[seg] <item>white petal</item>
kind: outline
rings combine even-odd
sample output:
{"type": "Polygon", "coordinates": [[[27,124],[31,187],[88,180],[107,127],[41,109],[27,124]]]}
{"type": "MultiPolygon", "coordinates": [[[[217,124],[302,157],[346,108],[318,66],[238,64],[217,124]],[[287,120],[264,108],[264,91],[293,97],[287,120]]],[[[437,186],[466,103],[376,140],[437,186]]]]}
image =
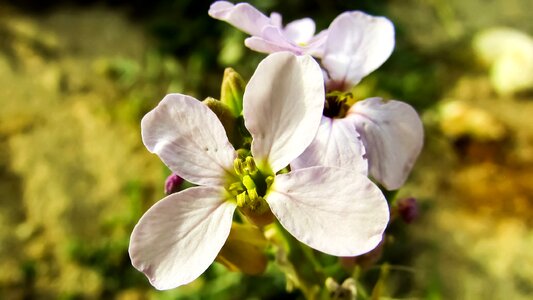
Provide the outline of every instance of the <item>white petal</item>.
{"type": "Polygon", "coordinates": [[[281,14],[274,12],[273,11],[270,15],[270,23],[274,26],[281,28],[282,26],[282,18],[281,14]]]}
{"type": "Polygon", "coordinates": [[[299,169],[314,166],[326,166],[347,168],[367,176],[368,168],[367,158],[363,158],[365,151],[363,144],[352,120],[348,119],[334,119],[326,117],[322,117],[322,121],[316,136],[312,143],[309,146],[299,157],[291,162],[291,169],[299,169]]]}
{"type": "Polygon", "coordinates": [[[215,1],[210,7],[208,14],[212,17],[226,22],[251,35],[260,36],[264,26],[270,25],[270,19],[254,7],[247,3],[239,3],[235,5],[226,1],[215,1]]]}
{"type": "Polygon", "coordinates": [[[146,275],[154,287],[161,290],[174,288],[188,283],[194,280],[204,272],[214,260],[225,242],[230,232],[233,214],[236,207],[234,203],[229,201],[224,201],[224,188],[212,187],[193,187],[181,192],[170,195],[157,203],[145,213],[133,230],[130,242],[129,252],[133,266],[146,275]]]}
{"type": "Polygon", "coordinates": [[[322,58],[325,49],[325,45],[328,35],[329,30],[322,30],[321,32],[316,35],[307,43],[306,47],[304,47],[304,53],[311,55],[314,57],[318,58],[322,58]]]}
{"type": "Polygon", "coordinates": [[[261,62],[247,85],[244,95],[243,106],[243,111],[246,127],[252,135],[253,140],[251,149],[259,168],[268,169],[275,172],[285,167],[295,158],[299,156],[312,141],[320,124],[325,96],[324,91],[322,72],[317,62],[311,56],[296,56],[287,52],[279,52],[270,55],[261,62]]]}
{"type": "Polygon", "coordinates": [[[181,177],[193,183],[201,185],[220,185],[225,183],[227,176],[233,172],[233,162],[236,156],[234,148],[228,140],[224,128],[214,113],[206,106],[194,98],[179,94],[169,94],[151,111],[144,116],[141,122],[142,139],[149,151],[158,155],[165,164],[175,173],[181,177]]]}
{"type": "Polygon", "coordinates": [[[315,32],[315,23],[312,19],[308,18],[304,18],[302,19],[296,20],[289,23],[285,26],[283,31],[285,36],[289,39],[295,43],[300,45],[308,43],[313,37],[315,32]]]}
{"type": "Polygon", "coordinates": [[[353,118],[365,146],[369,163],[369,173],[385,187],[390,190],[398,189],[404,184],[423,146],[423,126],[417,113],[411,106],[403,102],[393,100],[383,101],[379,98],[371,98],[356,103],[348,112],[348,117],[353,118]]]}
{"type": "Polygon", "coordinates": [[[336,81],[338,85],[348,88],[356,84],[364,77],[376,69],[384,63],[392,53],[394,46],[394,26],[389,20],[383,17],[374,17],[361,12],[356,11],[354,12],[346,12],[340,15],[331,23],[322,61],[323,65],[329,73],[332,80],[336,81]]]}
{"type": "Polygon", "coordinates": [[[365,176],[347,169],[327,167],[313,167],[299,170],[276,176],[271,192],[267,195],[266,199],[273,213],[286,230],[300,241],[313,248],[328,254],[338,256],[356,256],[372,250],[381,240],[389,219],[389,209],[385,198],[378,187],[365,176]]]}

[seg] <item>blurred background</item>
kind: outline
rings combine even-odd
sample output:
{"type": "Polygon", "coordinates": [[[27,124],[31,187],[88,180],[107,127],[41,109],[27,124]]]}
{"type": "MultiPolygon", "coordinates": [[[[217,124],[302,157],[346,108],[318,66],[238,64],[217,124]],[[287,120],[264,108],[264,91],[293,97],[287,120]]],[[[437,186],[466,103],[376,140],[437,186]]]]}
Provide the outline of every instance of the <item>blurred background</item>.
{"type": "MultiPolygon", "coordinates": [[[[164,292],[154,290],[142,274],[131,267],[127,251],[130,232],[144,211],[163,196],[164,181],[169,172],[159,159],[146,150],[140,141],[140,118],[170,92],[189,94],[201,99],[209,96],[218,97],[224,67],[231,66],[248,79],[263,56],[243,47],[244,34],[206,14],[211,1],[189,0],[116,0],[100,1],[4,0],[0,2],[0,299],[295,299],[302,295],[285,292],[284,275],[270,266],[264,276],[250,276],[229,272],[216,262],[205,275],[188,286],[164,292]]],[[[426,130],[425,147],[408,182],[398,198],[415,197],[419,206],[419,217],[409,224],[396,220],[391,223],[383,260],[391,266],[382,286],[381,299],[533,299],[533,26],[530,0],[415,0],[393,1],[266,0],[250,2],[264,12],[280,11],[285,22],[308,16],[316,21],[318,30],[325,29],[338,14],[349,9],[389,17],[396,26],[396,48],[390,59],[356,88],[358,98],[377,96],[409,102],[421,114],[426,130]]],[[[370,268],[368,282],[372,287],[380,270],[370,268]]]]}

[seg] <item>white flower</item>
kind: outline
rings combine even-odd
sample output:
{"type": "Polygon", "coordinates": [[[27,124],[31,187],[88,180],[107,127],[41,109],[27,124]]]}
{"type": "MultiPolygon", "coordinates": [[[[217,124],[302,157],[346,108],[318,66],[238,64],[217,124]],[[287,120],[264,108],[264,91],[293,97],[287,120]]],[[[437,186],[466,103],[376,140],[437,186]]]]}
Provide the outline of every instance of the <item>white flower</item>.
{"type": "Polygon", "coordinates": [[[190,282],[202,274],[214,260],[228,237],[235,209],[239,209],[248,215],[259,215],[271,211],[283,226],[297,239],[315,249],[335,256],[355,256],[373,249],[380,241],[389,217],[388,205],[381,191],[365,176],[351,170],[332,167],[318,167],[304,168],[284,174],[276,174],[304,151],[314,138],[321,118],[324,94],[322,73],[317,63],[309,56],[295,56],[284,51],[269,56],[261,62],[246,88],[244,95],[243,112],[246,127],[252,136],[251,155],[242,161],[227,138],[223,127],[214,113],[196,99],[180,94],[167,95],[158,106],[144,117],[141,123],[143,142],[150,151],[158,155],[173,172],[198,186],[168,196],[151,207],[140,220],[132,233],[129,250],[132,264],[146,275],[157,289],[170,289],[190,282]]]}
{"type": "MultiPolygon", "coordinates": [[[[211,7],[209,13],[212,17],[223,20],[252,35],[246,41],[246,45],[253,50],[269,53],[288,50],[296,54],[308,53],[320,59],[326,78],[326,86],[329,91],[347,91],[357,84],[366,76],[378,68],[390,57],[395,45],[394,26],[387,18],[371,16],[359,11],[344,12],[335,18],[327,30],[312,38],[315,30],[314,22],[307,18],[290,23],[282,30],[281,25],[281,17],[277,14],[272,14],[270,19],[247,3],[232,4],[224,1],[217,1],[211,7]]],[[[308,150],[299,158],[290,165],[294,168],[308,167],[315,165],[350,167],[363,174],[369,173],[387,189],[392,190],[400,188],[405,182],[423,146],[423,128],[419,116],[409,104],[394,100],[386,102],[376,98],[370,98],[359,102],[350,109],[346,118],[335,116],[325,116],[322,120],[317,137],[308,150]],[[368,161],[361,159],[365,153],[368,161]]]]}
{"type": "MultiPolygon", "coordinates": [[[[383,101],[379,98],[371,98],[357,102],[344,113],[340,115],[324,115],[317,137],[303,155],[291,164],[294,169],[316,165],[349,167],[364,174],[368,173],[389,190],[398,189],[404,184],[423,146],[423,126],[417,113],[409,104],[395,100],[383,101]],[[360,161],[359,157],[367,157],[368,165],[360,161]]],[[[344,91],[350,89],[364,77],[379,67],[388,59],[394,47],[394,28],[392,23],[384,17],[374,17],[358,11],[342,13],[331,23],[323,57],[322,64],[328,76],[326,83],[328,90],[344,91]]],[[[329,105],[346,105],[338,102],[329,105]]],[[[340,99],[333,99],[334,103],[340,99]]]]}
{"type": "Polygon", "coordinates": [[[245,45],[249,48],[256,51],[264,53],[272,53],[282,51],[289,51],[297,55],[308,54],[318,57],[322,55],[324,43],[327,36],[327,31],[323,31],[315,36],[315,24],[313,20],[309,18],[300,19],[289,23],[284,27],[282,25],[282,18],[280,14],[272,13],[270,17],[265,16],[254,7],[247,3],[239,3],[235,5],[226,1],[216,1],[211,6],[208,13],[213,18],[225,21],[239,29],[251,35],[251,37],[245,40],[245,45]]]}

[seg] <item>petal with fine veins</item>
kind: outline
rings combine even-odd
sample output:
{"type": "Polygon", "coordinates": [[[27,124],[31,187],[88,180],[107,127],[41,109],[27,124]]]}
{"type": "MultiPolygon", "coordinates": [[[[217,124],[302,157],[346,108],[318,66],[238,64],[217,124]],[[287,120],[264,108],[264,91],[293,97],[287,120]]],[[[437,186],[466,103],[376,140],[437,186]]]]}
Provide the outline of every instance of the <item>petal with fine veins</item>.
{"type": "Polygon", "coordinates": [[[206,106],[194,98],[179,94],[169,94],[151,111],[144,116],[141,122],[142,139],[149,151],[158,155],[165,164],[175,173],[181,177],[193,183],[201,185],[220,185],[226,183],[227,175],[233,171],[233,162],[236,155],[233,147],[228,140],[224,128],[214,113],[206,106]]]}
{"type": "Polygon", "coordinates": [[[247,85],[244,95],[243,106],[243,112],[246,126],[253,138],[251,149],[259,168],[263,168],[263,170],[276,172],[288,165],[293,159],[299,156],[312,141],[318,129],[320,123],[325,95],[322,72],[317,62],[310,56],[296,56],[287,52],[279,52],[270,55],[261,62],[247,85]]]}
{"type": "Polygon", "coordinates": [[[400,188],[406,180],[423,146],[423,126],[417,112],[409,105],[403,102],[394,100],[384,101],[379,98],[371,98],[358,102],[349,109],[347,117],[353,119],[360,134],[366,149],[369,166],[369,173],[387,189],[392,190],[400,188]]]}
{"type": "Polygon", "coordinates": [[[312,143],[309,146],[300,156],[291,162],[291,168],[294,170],[314,166],[326,166],[348,168],[366,176],[368,172],[368,162],[363,156],[365,152],[364,146],[356,130],[354,122],[348,118],[336,119],[322,117],[322,121],[316,136],[312,143]]]}
{"type": "Polygon", "coordinates": [[[310,247],[331,255],[340,256],[356,256],[372,250],[381,240],[389,219],[389,209],[385,198],[378,187],[362,174],[346,169],[327,167],[313,167],[294,171],[277,176],[266,199],[273,213],[285,229],[297,239],[310,247]]]}
{"type": "Polygon", "coordinates": [[[394,28],[392,23],[387,19],[383,17],[375,17],[356,11],[354,12],[346,12],[340,15],[331,23],[322,61],[323,65],[329,73],[331,80],[335,81],[337,86],[342,86],[346,89],[356,84],[364,77],[376,69],[384,63],[392,53],[395,44],[394,37],[394,28]]]}
{"type": "Polygon", "coordinates": [[[215,1],[210,7],[208,14],[213,18],[224,21],[251,35],[260,36],[264,26],[270,25],[270,19],[254,7],[247,3],[239,3],[235,5],[226,1],[215,1]]]}
{"type": "Polygon", "coordinates": [[[224,201],[224,189],[219,187],[193,187],[181,192],[170,195],[157,203],[146,212],[135,227],[130,240],[129,253],[133,266],[145,274],[153,286],[161,290],[170,289],[189,283],[201,275],[215,259],[230,233],[233,214],[236,207],[232,202],[224,201]]]}

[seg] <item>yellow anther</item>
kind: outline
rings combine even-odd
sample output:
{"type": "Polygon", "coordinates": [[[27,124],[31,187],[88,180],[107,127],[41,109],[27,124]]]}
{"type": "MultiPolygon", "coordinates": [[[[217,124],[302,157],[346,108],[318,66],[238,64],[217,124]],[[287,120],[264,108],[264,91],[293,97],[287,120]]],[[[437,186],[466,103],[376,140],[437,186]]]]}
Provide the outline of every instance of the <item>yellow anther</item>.
{"type": "Polygon", "coordinates": [[[238,176],[242,176],[244,173],[244,167],[242,161],[238,158],[237,157],[234,161],[234,168],[235,172],[238,176]]]}
{"type": "Polygon", "coordinates": [[[243,193],[238,194],[236,198],[237,202],[237,206],[239,207],[243,207],[249,203],[250,201],[250,200],[246,192],[241,192],[243,193]]]}
{"type": "Polygon", "coordinates": [[[228,190],[234,196],[239,194],[244,191],[244,187],[241,182],[235,182],[229,185],[228,190]]]}
{"type": "Polygon", "coordinates": [[[274,176],[268,176],[265,180],[267,188],[267,190],[269,189],[274,181],[274,176]]]}
{"type": "Polygon", "coordinates": [[[258,171],[254,160],[253,157],[249,156],[245,158],[245,164],[248,172],[252,175],[255,175],[257,172],[258,171]]]}
{"type": "Polygon", "coordinates": [[[242,178],[242,182],[246,188],[247,190],[251,190],[256,188],[255,182],[253,180],[250,175],[244,175],[242,178]]]}

